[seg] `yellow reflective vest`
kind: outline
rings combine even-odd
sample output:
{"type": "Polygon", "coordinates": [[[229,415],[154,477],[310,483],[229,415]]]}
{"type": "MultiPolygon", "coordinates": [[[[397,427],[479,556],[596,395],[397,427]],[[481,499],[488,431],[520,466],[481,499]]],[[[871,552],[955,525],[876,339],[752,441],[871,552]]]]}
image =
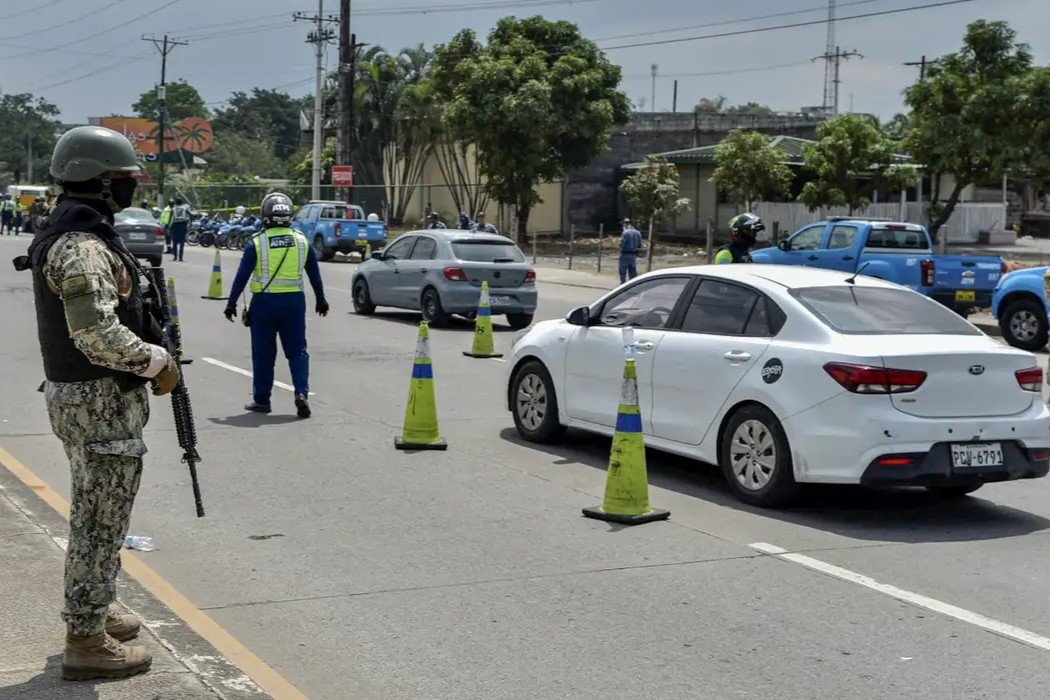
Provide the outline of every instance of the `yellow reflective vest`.
{"type": "Polygon", "coordinates": [[[308,242],[302,234],[289,228],[275,227],[256,235],[253,240],[256,252],[256,262],[250,290],[255,294],[262,293],[279,293],[302,292],[304,288],[304,270],[308,255],[308,242]]]}
{"type": "Polygon", "coordinates": [[[172,207],[170,205],[165,207],[162,211],[159,221],[162,226],[168,226],[172,223],[173,211],[172,207]]]}

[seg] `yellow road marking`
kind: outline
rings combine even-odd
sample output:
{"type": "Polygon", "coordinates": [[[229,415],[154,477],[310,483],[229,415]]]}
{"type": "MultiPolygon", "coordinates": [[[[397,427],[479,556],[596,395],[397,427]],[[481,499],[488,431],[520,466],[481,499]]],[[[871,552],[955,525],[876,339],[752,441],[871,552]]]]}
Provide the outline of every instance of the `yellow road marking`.
{"type": "MultiPolygon", "coordinates": [[[[126,550],[121,550],[123,570],[163,603],[195,632],[206,640],[230,661],[244,672],[263,690],[278,700],[307,700],[304,694],[252,652],[241,642],[195,605],[136,555],[126,550]]],[[[70,503],[0,445],[0,464],[28,487],[34,491],[52,508],[68,521],[70,503]]]]}

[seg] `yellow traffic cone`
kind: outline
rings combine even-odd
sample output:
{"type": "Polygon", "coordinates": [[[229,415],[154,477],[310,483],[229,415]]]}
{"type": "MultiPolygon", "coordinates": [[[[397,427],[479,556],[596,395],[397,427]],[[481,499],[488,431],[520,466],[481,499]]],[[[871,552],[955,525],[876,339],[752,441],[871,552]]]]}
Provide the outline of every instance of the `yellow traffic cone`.
{"type": "Polygon", "coordinates": [[[366,242],[366,246],[365,251],[362,255],[362,261],[360,262],[365,262],[371,259],[372,253],[370,242],[366,242]]]}
{"type": "Polygon", "coordinates": [[[226,300],[229,298],[223,296],[223,288],[221,262],[220,251],[216,248],[209,288],[207,296],[202,296],[202,299],[217,300],[226,300]]]}
{"type": "Polygon", "coordinates": [[[483,281],[481,290],[479,306],[477,311],[472,351],[462,353],[467,357],[482,358],[496,358],[503,357],[502,353],[495,353],[492,325],[489,289],[487,281],[483,281]]]}
{"type": "Polygon", "coordinates": [[[395,438],[395,447],[399,450],[447,450],[447,443],[440,437],[433,381],[433,373],[429,349],[429,326],[424,320],[420,325],[402,437],[395,438]]]}
{"type": "Polygon", "coordinates": [[[627,359],[624,371],[620,402],[608,469],[604,499],[601,506],[583,509],[583,516],[628,525],[634,525],[666,519],[670,515],[669,511],[650,508],[644,441],[641,416],[638,403],[637,372],[634,359],[627,359]]]}

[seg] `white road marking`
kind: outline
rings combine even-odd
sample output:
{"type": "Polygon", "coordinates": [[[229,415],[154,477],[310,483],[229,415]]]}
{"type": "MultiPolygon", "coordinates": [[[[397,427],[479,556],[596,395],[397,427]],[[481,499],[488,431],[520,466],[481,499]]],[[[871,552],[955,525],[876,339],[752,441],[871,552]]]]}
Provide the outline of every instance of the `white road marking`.
{"type": "MultiPolygon", "coordinates": [[[[202,361],[209,363],[247,377],[252,378],[253,374],[251,371],[240,368],[210,357],[201,357],[202,361]]],[[[294,393],[294,387],[285,383],[274,380],[274,386],[294,393]]],[[[313,392],[309,392],[310,397],[316,394],[313,392]]]]}
{"type": "Polygon", "coordinates": [[[907,603],[941,614],[1045,651],[1050,651],[1050,638],[920,594],[915,593],[887,584],[881,583],[869,577],[805,555],[790,552],[778,546],[766,543],[751,543],[750,548],[835,578],[862,586],[907,603]]]}

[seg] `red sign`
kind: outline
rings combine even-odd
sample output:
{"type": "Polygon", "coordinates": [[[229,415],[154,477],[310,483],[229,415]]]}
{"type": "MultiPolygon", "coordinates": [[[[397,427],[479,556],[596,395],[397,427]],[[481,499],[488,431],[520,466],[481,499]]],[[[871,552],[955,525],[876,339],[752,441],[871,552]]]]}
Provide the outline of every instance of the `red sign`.
{"type": "Polygon", "coordinates": [[[332,165],[332,185],[336,187],[353,187],[353,167],[342,165],[332,165]]]}

